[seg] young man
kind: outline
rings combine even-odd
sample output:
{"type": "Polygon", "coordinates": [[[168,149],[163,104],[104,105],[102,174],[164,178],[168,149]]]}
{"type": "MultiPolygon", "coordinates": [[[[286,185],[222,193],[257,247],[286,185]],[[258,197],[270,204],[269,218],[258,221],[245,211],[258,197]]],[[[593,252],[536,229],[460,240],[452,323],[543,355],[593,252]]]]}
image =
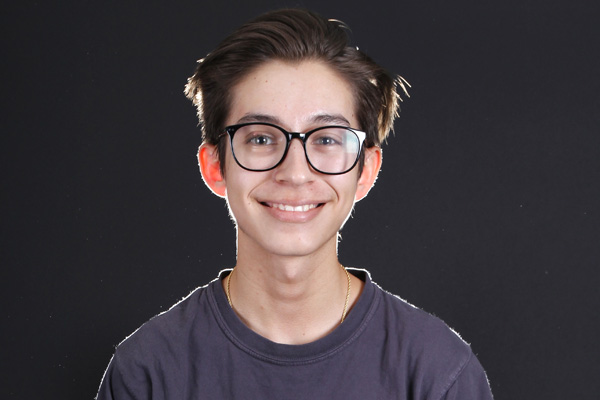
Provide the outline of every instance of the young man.
{"type": "Polygon", "coordinates": [[[198,154],[203,180],[215,194],[226,199],[237,230],[237,261],[234,269],[223,271],[215,281],[197,290],[168,311],[154,318],[119,345],[103,379],[97,399],[491,399],[486,375],[468,345],[439,320],[375,286],[366,271],[342,267],[337,258],[338,233],[357,201],[365,197],[376,179],[382,160],[380,145],[391,128],[397,109],[397,86],[405,89],[402,80],[394,80],[380,67],[349,43],[344,25],[303,10],[283,10],[264,15],[235,31],[202,61],[188,83],[185,94],[197,104],[204,140],[198,154]]]}

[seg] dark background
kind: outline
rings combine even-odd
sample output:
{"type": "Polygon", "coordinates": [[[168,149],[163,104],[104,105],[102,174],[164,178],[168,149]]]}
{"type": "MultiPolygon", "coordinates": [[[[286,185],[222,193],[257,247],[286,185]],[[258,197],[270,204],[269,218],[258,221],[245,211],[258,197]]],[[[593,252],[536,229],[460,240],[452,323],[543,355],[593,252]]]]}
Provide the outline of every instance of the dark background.
{"type": "Polygon", "coordinates": [[[145,321],[235,263],[234,232],[223,201],[211,195],[202,183],[194,156],[201,140],[193,106],[183,97],[183,87],[197,60],[207,53],[230,31],[249,18],[270,9],[301,5],[349,23],[355,43],[392,72],[403,75],[412,85],[411,98],[403,103],[396,131],[384,148],[384,166],[377,184],[344,229],[339,251],[344,265],[367,267],[380,285],[445,320],[469,342],[487,370],[496,399],[596,399],[600,390],[599,368],[600,149],[599,16],[592,1],[474,1],[339,1],[169,2],[14,2],[4,5],[1,18],[2,64],[2,151],[1,352],[0,397],[14,399],[92,399],[116,344],[145,321]]]}

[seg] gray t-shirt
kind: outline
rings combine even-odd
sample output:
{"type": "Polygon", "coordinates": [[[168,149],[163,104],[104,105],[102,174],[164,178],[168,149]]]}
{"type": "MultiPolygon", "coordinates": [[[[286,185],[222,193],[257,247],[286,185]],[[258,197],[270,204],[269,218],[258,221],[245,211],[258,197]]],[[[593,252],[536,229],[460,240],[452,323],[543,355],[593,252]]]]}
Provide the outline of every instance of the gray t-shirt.
{"type": "Polygon", "coordinates": [[[230,271],[224,271],[218,279],[196,290],[168,311],[153,318],[119,345],[103,379],[97,400],[154,399],[436,399],[492,399],[485,373],[469,346],[440,320],[388,293],[372,282],[365,270],[348,270],[365,282],[363,293],[343,323],[329,335],[312,343],[301,345],[278,344],[259,336],[244,325],[230,307],[220,282],[230,271]]]}

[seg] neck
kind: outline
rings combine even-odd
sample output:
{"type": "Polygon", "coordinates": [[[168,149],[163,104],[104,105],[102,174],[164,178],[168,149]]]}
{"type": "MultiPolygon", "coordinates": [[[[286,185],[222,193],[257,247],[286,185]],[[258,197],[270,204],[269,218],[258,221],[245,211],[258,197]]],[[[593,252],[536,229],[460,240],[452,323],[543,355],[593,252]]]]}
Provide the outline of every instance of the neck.
{"type": "Polygon", "coordinates": [[[345,307],[348,311],[359,296],[363,282],[351,275],[351,291],[348,293],[348,277],[338,262],[335,251],[323,252],[334,257],[315,254],[301,257],[262,255],[258,257],[239,250],[234,273],[224,280],[224,289],[229,292],[233,309],[247,326],[262,336],[279,343],[292,344],[299,344],[311,342],[327,335],[339,326],[345,307]]]}

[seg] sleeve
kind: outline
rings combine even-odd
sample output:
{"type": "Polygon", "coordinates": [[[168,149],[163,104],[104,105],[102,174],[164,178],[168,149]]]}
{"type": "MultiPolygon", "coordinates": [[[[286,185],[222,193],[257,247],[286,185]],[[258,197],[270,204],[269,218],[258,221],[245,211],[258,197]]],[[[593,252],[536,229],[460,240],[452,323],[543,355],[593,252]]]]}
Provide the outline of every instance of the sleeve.
{"type": "Polygon", "coordinates": [[[473,354],[468,362],[446,393],[442,398],[442,400],[493,400],[493,397],[487,377],[483,368],[475,356],[473,354]]]}
{"type": "Polygon", "coordinates": [[[152,398],[152,389],[149,384],[150,380],[145,371],[132,365],[125,366],[117,351],[113,357],[104,375],[97,395],[96,400],[148,400],[152,398]]]}

